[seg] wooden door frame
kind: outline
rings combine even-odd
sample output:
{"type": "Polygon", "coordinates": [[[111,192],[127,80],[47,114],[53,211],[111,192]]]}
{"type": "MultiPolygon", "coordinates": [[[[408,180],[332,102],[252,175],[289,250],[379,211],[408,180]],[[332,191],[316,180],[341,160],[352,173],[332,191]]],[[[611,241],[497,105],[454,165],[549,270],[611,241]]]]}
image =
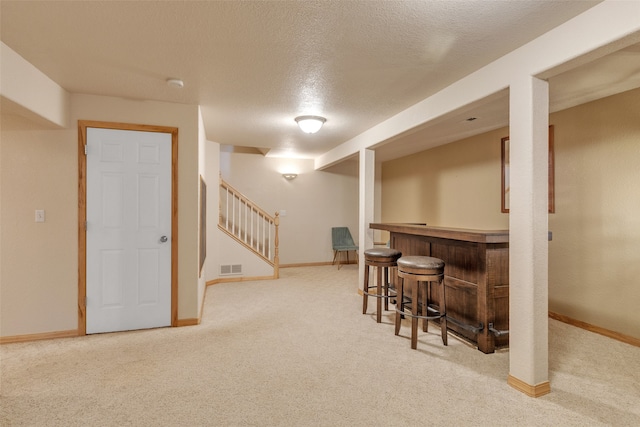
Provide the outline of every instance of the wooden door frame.
{"type": "Polygon", "coordinates": [[[88,127],[107,129],[167,133],[171,135],[171,215],[171,326],[178,326],[178,189],[177,185],[178,177],[178,128],[162,126],[79,120],[78,125],[78,170],[79,174],[78,181],[78,335],[86,335],[86,230],[85,226],[86,220],[86,161],[85,148],[87,141],[86,133],[88,127]]]}

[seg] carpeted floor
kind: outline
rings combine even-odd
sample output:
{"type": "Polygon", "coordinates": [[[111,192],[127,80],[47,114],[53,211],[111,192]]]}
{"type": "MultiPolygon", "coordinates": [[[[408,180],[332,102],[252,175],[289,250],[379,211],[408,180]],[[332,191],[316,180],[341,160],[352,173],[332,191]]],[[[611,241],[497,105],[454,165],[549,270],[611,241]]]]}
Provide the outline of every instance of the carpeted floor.
{"type": "Polygon", "coordinates": [[[0,426],[415,426],[420,425],[479,426],[640,426],[640,349],[550,319],[550,394],[534,400],[506,385],[509,352],[505,350],[487,356],[450,335],[448,348],[443,346],[436,326],[419,336],[418,350],[410,350],[408,326],[404,325],[399,338],[393,335],[392,312],[385,312],[382,325],[375,322],[373,299],[367,316],[361,314],[361,297],[357,295],[357,265],[340,268],[330,266],[281,269],[281,280],[220,284],[208,288],[201,325],[98,335],[0,346],[0,426]]]}

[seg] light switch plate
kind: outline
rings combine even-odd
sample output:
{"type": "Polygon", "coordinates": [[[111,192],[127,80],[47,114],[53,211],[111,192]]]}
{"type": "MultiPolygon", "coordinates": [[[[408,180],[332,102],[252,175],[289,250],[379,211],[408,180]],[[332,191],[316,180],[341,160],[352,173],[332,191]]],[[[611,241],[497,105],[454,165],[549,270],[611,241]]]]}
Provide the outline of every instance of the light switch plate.
{"type": "Polygon", "coordinates": [[[43,210],[35,210],[35,222],[45,222],[45,211],[43,210]]]}

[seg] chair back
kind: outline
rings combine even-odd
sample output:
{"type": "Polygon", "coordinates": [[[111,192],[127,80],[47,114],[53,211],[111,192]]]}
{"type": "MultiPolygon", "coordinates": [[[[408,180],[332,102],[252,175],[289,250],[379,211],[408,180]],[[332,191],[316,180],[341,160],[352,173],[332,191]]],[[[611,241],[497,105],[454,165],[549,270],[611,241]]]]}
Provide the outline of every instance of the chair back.
{"type": "Polygon", "coordinates": [[[348,227],[332,227],[332,241],[333,249],[336,250],[357,247],[354,242],[351,234],[348,227]]]}

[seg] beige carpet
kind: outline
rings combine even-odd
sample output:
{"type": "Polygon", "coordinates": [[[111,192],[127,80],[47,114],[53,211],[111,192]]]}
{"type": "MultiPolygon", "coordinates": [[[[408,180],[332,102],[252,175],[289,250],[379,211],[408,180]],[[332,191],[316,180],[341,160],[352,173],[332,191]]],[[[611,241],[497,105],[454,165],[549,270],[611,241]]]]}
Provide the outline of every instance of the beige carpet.
{"type": "Polygon", "coordinates": [[[486,355],[450,336],[449,346],[443,348],[437,327],[420,336],[417,350],[410,350],[407,325],[403,326],[400,337],[394,337],[391,312],[385,313],[382,324],[375,324],[373,299],[368,315],[361,315],[361,297],[357,295],[357,266],[337,268],[331,266],[282,269],[280,280],[215,285],[208,288],[201,326],[98,335],[0,346],[1,367],[0,422],[2,426],[403,426],[432,425],[457,426],[640,426],[640,349],[550,319],[550,368],[551,394],[534,400],[506,385],[509,351],[486,355]]]}

